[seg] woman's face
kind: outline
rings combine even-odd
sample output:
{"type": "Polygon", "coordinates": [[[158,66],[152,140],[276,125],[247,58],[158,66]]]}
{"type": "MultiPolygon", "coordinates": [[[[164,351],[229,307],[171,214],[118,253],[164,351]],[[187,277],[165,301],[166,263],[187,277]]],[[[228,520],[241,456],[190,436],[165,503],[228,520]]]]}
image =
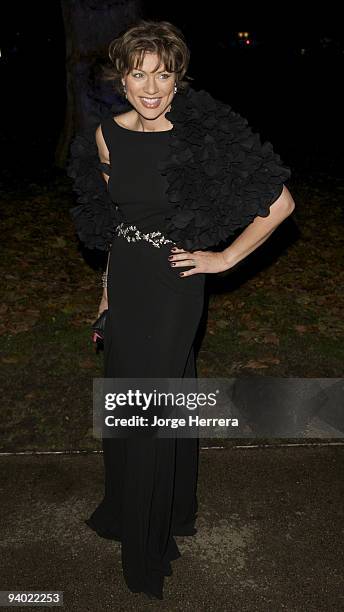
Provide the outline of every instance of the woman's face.
{"type": "Polygon", "coordinates": [[[155,73],[152,72],[158,61],[158,55],[146,51],[141,69],[132,69],[122,80],[122,84],[126,86],[127,99],[131,103],[138,113],[150,119],[154,119],[160,116],[164,112],[170,104],[174,96],[175,73],[169,73],[165,70],[163,65],[160,65],[155,73]]]}

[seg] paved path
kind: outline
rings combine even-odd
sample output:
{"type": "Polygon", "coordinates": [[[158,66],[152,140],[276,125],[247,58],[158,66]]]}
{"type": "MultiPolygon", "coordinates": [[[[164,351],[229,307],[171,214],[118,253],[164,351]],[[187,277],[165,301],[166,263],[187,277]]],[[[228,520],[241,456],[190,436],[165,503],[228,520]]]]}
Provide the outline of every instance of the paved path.
{"type": "Polygon", "coordinates": [[[343,544],[344,446],[316,447],[243,449],[233,448],[202,450],[200,457],[198,534],[189,538],[176,538],[183,557],[173,562],[173,575],[165,579],[164,601],[151,602],[128,591],[121,575],[120,543],[101,539],[82,522],[100,501],[103,487],[102,455],[0,456],[1,484],[1,590],[64,590],[64,607],[58,609],[74,612],[94,612],[138,610],[199,611],[319,612],[344,610],[344,548],[343,544]]]}

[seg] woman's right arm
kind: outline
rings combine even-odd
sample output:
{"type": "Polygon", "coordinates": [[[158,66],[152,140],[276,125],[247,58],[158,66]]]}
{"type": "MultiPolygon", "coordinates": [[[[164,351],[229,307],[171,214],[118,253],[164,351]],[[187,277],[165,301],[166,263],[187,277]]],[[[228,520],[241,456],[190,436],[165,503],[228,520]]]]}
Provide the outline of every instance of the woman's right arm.
{"type": "MultiPolygon", "coordinates": [[[[100,303],[98,309],[98,316],[97,314],[98,318],[104,310],[108,308],[108,302],[107,287],[103,287],[103,291],[100,303]]],[[[109,251],[106,272],[106,276],[107,278],[108,270],[110,253],[109,251]]]]}
{"type": "MultiPolygon", "coordinates": [[[[104,139],[101,127],[101,125],[99,125],[96,130],[95,135],[96,142],[98,150],[98,155],[101,163],[106,163],[110,165],[110,158],[108,149],[104,139]]],[[[109,176],[102,172],[103,177],[106,182],[108,184],[109,176]]]]}
{"type": "MultiPolygon", "coordinates": [[[[96,130],[95,135],[99,158],[102,163],[110,164],[110,158],[108,149],[104,139],[103,134],[101,129],[101,125],[99,125],[96,130]]],[[[99,317],[102,311],[108,308],[108,302],[107,287],[103,287],[103,292],[99,306],[98,311],[98,315],[99,317]]],[[[102,172],[102,173],[104,179],[108,184],[109,176],[102,172]]],[[[106,270],[106,276],[107,278],[108,270],[110,253],[109,252],[106,270]]]]}

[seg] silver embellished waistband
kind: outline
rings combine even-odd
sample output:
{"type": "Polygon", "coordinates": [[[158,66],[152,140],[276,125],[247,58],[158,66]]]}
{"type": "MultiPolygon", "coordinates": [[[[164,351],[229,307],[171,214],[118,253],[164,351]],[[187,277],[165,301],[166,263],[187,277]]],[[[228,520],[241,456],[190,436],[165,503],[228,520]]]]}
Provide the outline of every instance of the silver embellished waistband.
{"type": "Polygon", "coordinates": [[[134,225],[128,225],[122,222],[115,229],[116,234],[125,238],[129,242],[133,242],[141,240],[145,240],[149,242],[156,247],[161,247],[162,244],[172,243],[173,241],[164,237],[160,231],[147,232],[147,233],[141,231],[134,225]]]}

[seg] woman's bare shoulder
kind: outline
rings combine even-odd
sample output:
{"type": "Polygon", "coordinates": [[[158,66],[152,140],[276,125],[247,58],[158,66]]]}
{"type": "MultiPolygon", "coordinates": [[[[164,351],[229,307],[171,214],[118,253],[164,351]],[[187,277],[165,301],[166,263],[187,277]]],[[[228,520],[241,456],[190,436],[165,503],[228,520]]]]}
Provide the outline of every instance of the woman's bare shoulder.
{"type": "Polygon", "coordinates": [[[135,118],[136,112],[132,110],[125,112],[117,115],[112,118],[121,126],[128,129],[133,129],[133,119],[135,118]]]}

